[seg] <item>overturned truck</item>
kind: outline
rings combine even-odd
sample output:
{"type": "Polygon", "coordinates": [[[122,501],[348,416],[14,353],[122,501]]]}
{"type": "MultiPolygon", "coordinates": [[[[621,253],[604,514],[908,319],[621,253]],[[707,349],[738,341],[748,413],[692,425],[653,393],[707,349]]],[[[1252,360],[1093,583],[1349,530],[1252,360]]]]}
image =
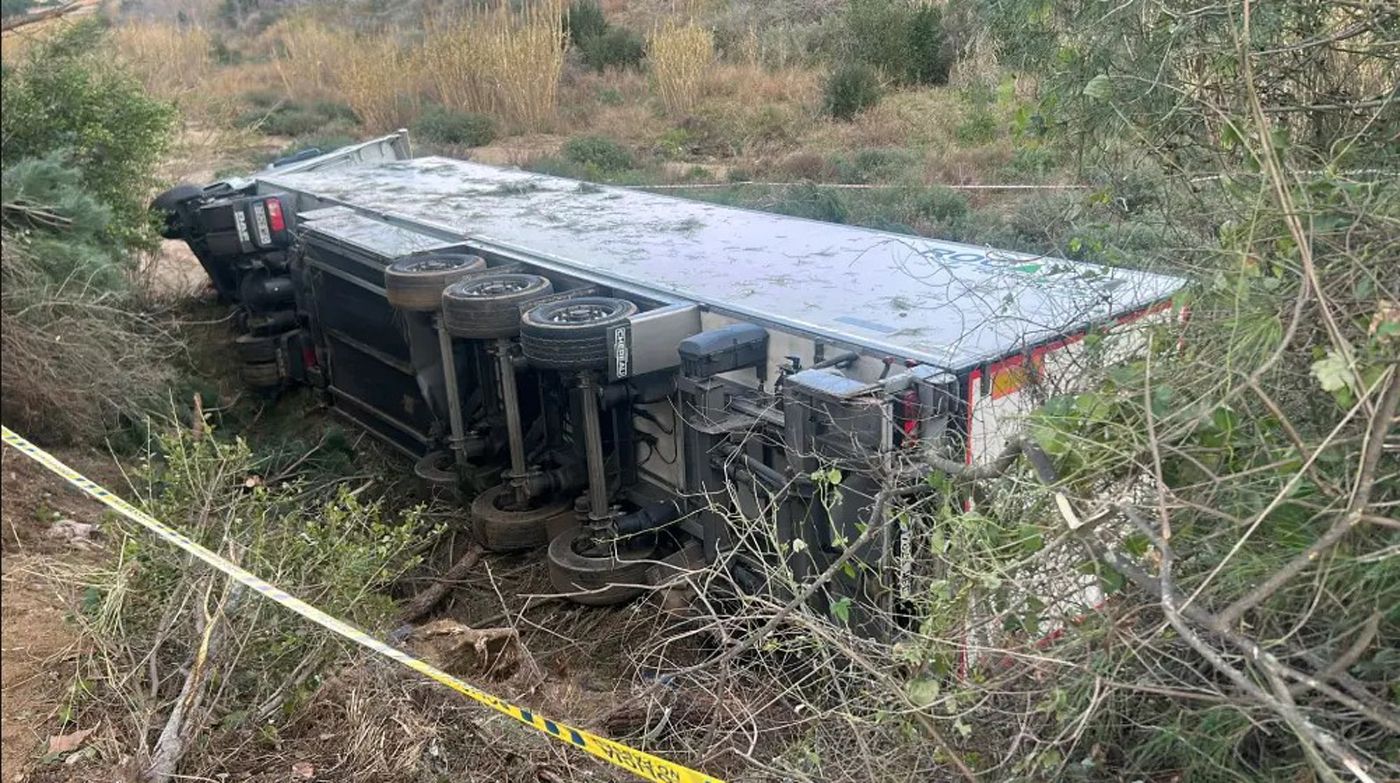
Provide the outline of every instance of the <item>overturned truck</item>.
{"type": "Polygon", "coordinates": [[[245,383],[270,395],[299,383],[322,389],[333,410],[414,459],[419,476],[470,505],[470,522],[481,544],[496,551],[547,547],[551,583],[576,602],[601,605],[627,601],[674,570],[722,562],[733,586],[752,591],[782,590],[822,572],[861,539],[849,562],[811,601],[854,599],[856,623],[874,624],[900,601],[901,579],[918,561],[908,524],[865,538],[879,488],[899,479],[917,482],[927,455],[975,466],[997,457],[1047,381],[1072,384],[1089,330],[1111,333],[1137,318],[1166,316],[1167,299],[1183,284],[1175,278],[769,214],[436,157],[412,158],[403,132],[350,147],[281,161],[247,179],[176,188],[157,199],[169,237],[187,240],[222,298],[239,305],[235,351],[245,383]],[[735,556],[735,520],[760,517],[771,540],[735,556]]]}

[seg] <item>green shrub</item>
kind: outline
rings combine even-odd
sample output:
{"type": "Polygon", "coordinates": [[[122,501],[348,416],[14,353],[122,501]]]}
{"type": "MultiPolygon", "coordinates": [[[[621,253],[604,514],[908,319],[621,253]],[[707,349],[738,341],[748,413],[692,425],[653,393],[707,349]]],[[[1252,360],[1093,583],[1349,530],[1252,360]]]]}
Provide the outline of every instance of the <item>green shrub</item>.
{"type": "Polygon", "coordinates": [[[580,51],[584,63],[593,70],[601,72],[609,68],[634,68],[639,66],[644,56],[645,42],[640,35],[628,29],[612,25],[607,21],[603,11],[595,0],[576,0],[570,6],[565,24],[571,43],[580,51]]]}
{"type": "Polygon", "coordinates": [[[476,113],[455,111],[440,107],[432,107],[423,113],[413,125],[413,130],[425,140],[441,144],[450,144],[470,146],[482,146],[490,143],[495,137],[495,122],[491,117],[476,113]]]}
{"type": "Polygon", "coordinates": [[[586,42],[603,34],[609,26],[602,9],[595,0],[576,0],[570,5],[565,21],[566,30],[573,45],[583,48],[586,42]]]}
{"type": "Polygon", "coordinates": [[[251,107],[238,118],[237,124],[243,127],[255,128],[265,135],[295,137],[320,132],[331,126],[352,127],[358,124],[358,120],[352,109],[346,104],[335,101],[321,100],[306,104],[292,100],[274,91],[260,90],[246,94],[244,99],[251,107]]]}
{"type": "Polygon", "coordinates": [[[600,174],[614,173],[631,168],[634,164],[632,153],[626,148],[612,139],[595,135],[575,137],[566,142],[562,151],[565,158],[570,161],[600,174]]]}
{"type": "Polygon", "coordinates": [[[729,157],[737,155],[743,151],[743,142],[747,129],[739,113],[715,107],[700,107],[683,118],[679,125],[685,132],[690,154],[719,157],[729,157]]]}
{"type": "Polygon", "coordinates": [[[45,158],[60,152],[77,172],[84,188],[113,211],[107,235],[122,244],[150,242],[152,236],[145,202],[148,193],[155,188],[154,167],[167,148],[176,116],[172,106],[151,97],[138,81],[99,55],[101,30],[92,22],[85,22],[38,46],[19,63],[3,72],[4,111],[0,115],[0,156],[7,163],[28,158],[45,158]]]}
{"type": "Polygon", "coordinates": [[[994,115],[984,108],[977,108],[956,128],[955,135],[959,143],[968,146],[974,146],[991,142],[997,138],[998,124],[994,115]]]}
{"type": "Polygon", "coordinates": [[[917,154],[909,150],[897,148],[872,148],[859,151],[852,157],[834,156],[829,165],[839,183],[861,184],[892,181],[900,178],[910,171],[919,168],[921,161],[917,154]]]}
{"type": "Polygon", "coordinates": [[[939,6],[923,5],[913,12],[906,31],[909,50],[905,73],[907,81],[918,84],[939,85],[947,83],[954,59],[954,50],[944,29],[943,12],[939,6]]]}
{"type": "Polygon", "coordinates": [[[664,133],[657,141],[655,148],[656,153],[663,158],[674,159],[684,157],[689,151],[691,147],[691,140],[689,132],[683,128],[672,128],[664,133]]]}
{"type": "Polygon", "coordinates": [[[601,72],[609,68],[638,68],[645,55],[645,42],[640,35],[626,28],[611,26],[603,33],[586,38],[579,44],[583,57],[584,63],[594,70],[601,72]]]}
{"type": "Polygon", "coordinates": [[[969,203],[966,197],[950,188],[939,186],[932,186],[916,196],[913,210],[920,216],[937,222],[941,225],[952,224],[962,220],[969,213],[969,203]]]}
{"type": "Polygon", "coordinates": [[[1011,159],[1006,166],[1007,175],[1014,177],[1027,177],[1038,178],[1043,177],[1053,171],[1059,164],[1059,157],[1053,149],[1047,146],[1030,144],[1024,142],[1016,147],[1011,159]]]}
{"type": "Polygon", "coordinates": [[[955,49],[944,29],[942,9],[928,3],[913,7],[902,0],[854,0],[846,7],[844,56],[877,68],[889,78],[905,84],[943,84],[947,82],[955,49]]]}
{"type": "Polygon", "coordinates": [[[771,147],[785,147],[793,145],[799,138],[803,129],[804,119],[796,113],[780,106],[764,105],[754,114],[746,119],[745,123],[749,130],[748,143],[771,147]]]}
{"type": "Polygon", "coordinates": [[[838,67],[828,78],[824,93],[824,105],[826,112],[836,119],[849,120],[861,112],[877,104],[880,99],[882,90],[876,71],[865,63],[852,63],[838,67]]]}
{"type": "Polygon", "coordinates": [[[776,201],[759,207],[766,210],[792,216],[843,224],[848,221],[850,210],[839,192],[830,188],[823,188],[813,184],[802,184],[785,189],[776,201]]]}

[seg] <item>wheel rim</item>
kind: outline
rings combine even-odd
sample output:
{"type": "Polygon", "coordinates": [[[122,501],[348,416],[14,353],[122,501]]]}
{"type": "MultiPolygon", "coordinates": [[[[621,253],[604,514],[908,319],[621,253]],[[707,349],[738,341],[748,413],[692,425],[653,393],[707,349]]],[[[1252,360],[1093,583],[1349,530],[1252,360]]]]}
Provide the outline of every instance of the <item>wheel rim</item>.
{"type": "Polygon", "coordinates": [[[480,282],[461,288],[459,293],[466,297],[492,297],[516,294],[527,290],[535,284],[534,280],[511,279],[501,279],[480,282]]]}
{"type": "Polygon", "coordinates": [[[442,259],[430,258],[417,261],[409,265],[406,271],[428,272],[445,271],[455,269],[463,265],[458,259],[442,259]]]}
{"type": "Polygon", "coordinates": [[[502,490],[495,497],[491,498],[491,506],[501,513],[523,515],[532,513],[543,507],[543,504],[535,504],[527,503],[524,508],[511,507],[515,498],[513,490],[502,490]]]}
{"type": "Polygon", "coordinates": [[[629,544],[633,542],[629,539],[598,540],[586,532],[582,532],[570,542],[570,549],[578,556],[594,560],[622,561],[632,559],[628,556],[634,554],[634,550],[629,544]]]}
{"type": "Polygon", "coordinates": [[[544,320],[550,323],[564,325],[574,325],[592,323],[612,316],[619,310],[616,306],[594,303],[582,303],[578,304],[566,304],[546,314],[544,320]]]}

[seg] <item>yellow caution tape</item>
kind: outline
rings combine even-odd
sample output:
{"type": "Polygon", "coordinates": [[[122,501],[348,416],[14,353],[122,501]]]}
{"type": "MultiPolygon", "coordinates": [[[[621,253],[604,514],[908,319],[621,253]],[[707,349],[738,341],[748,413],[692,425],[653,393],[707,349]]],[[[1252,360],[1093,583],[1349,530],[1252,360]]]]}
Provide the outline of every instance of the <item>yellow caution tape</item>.
{"type": "Polygon", "coordinates": [[[551,720],[498,698],[370,636],[363,631],[304,602],[194,542],[186,536],[166,526],[67,466],[7,427],[3,427],[3,440],[79,489],[125,517],[141,525],[158,537],[172,543],[238,582],[324,628],[378,654],[395,661],[492,709],[563,742],[586,751],[596,757],[654,783],[724,783],[718,779],[606,738],[551,720]]]}

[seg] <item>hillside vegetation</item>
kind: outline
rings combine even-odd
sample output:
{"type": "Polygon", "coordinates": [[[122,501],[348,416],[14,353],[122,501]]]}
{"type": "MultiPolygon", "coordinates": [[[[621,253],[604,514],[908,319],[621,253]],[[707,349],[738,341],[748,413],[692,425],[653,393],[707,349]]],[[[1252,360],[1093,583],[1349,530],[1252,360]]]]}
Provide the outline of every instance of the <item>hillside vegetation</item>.
{"type": "MultiPolygon", "coordinates": [[[[174,115],[213,144],[302,150],[409,126],[420,148],[597,181],[651,187],[759,209],[1180,274],[1190,280],[1140,358],[1100,368],[1102,335],[1089,334],[1083,388],[1045,388],[1019,451],[1046,455],[1037,465],[1011,454],[997,476],[942,463],[926,478],[941,492],[900,506],[890,519],[922,532],[907,636],[876,641],[851,632],[849,602],[823,611],[741,591],[722,568],[701,575],[716,601],[678,626],[637,611],[610,627],[560,611],[526,645],[607,636],[609,655],[577,658],[623,678],[612,703],[558,702],[633,743],[731,779],[826,781],[983,780],[1378,781],[1400,777],[1400,448],[1396,428],[1400,397],[1400,12],[1388,1],[1233,3],[1063,0],[610,2],[276,4],[231,0],[212,5],[127,4],[92,26],[6,48],[4,136],[4,419],[62,440],[90,441],[133,426],[177,385],[161,325],[131,274],[151,235],[142,213],[174,115]],[[1049,561],[1096,579],[1108,600],[1086,608],[1072,595],[1025,596],[1049,561]],[[956,190],[963,185],[1066,185],[1042,192],[956,190]]],[[[140,491],[163,517],[216,519],[198,533],[213,547],[249,541],[248,563],[386,632],[394,580],[416,565],[438,519],[355,494],[373,472],[337,430],[310,444],[298,418],[295,436],[249,448],[229,437],[246,420],[231,408],[212,435],[189,409],[156,420],[140,491]],[[294,568],[279,552],[331,552],[294,568]],[[315,522],[342,520],[344,536],[315,522]]],[[[217,662],[219,693],[200,708],[210,741],[193,743],[178,768],[190,776],[248,767],[352,726],[362,729],[335,754],[360,761],[364,778],[432,780],[469,770],[483,779],[551,780],[589,774],[517,735],[469,730],[470,719],[278,620],[249,611],[235,619],[237,645],[217,662]],[[483,750],[504,744],[524,750],[504,762],[483,750]]],[[[99,651],[84,659],[65,721],[107,722],[124,747],[145,749],[171,712],[197,633],[162,622],[214,585],[163,554],[131,545],[137,559],[95,582],[77,615],[99,651]],[[151,682],[130,662],[154,648],[151,682]]],[[[759,541],[773,519],[733,520],[739,541],[759,541]]],[[[794,595],[821,586],[767,574],[794,595]]],[[[825,473],[813,480],[835,496],[842,477],[825,473]]],[[[494,572],[482,595],[511,595],[501,587],[494,572]]]]}

